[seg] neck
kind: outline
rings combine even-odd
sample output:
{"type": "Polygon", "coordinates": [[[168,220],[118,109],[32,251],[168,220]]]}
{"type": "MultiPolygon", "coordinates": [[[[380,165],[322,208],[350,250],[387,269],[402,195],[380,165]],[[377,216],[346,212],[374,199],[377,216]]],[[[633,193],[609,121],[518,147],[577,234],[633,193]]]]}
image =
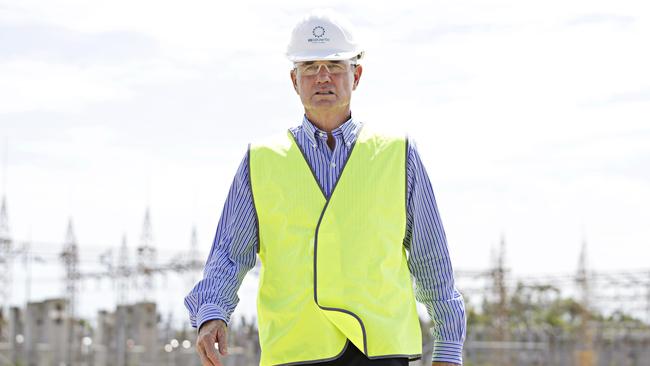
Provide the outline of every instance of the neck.
{"type": "Polygon", "coordinates": [[[341,111],[325,111],[316,113],[312,111],[304,111],[307,117],[315,126],[324,131],[328,133],[335,129],[344,123],[350,118],[351,114],[349,107],[347,110],[341,111]]]}

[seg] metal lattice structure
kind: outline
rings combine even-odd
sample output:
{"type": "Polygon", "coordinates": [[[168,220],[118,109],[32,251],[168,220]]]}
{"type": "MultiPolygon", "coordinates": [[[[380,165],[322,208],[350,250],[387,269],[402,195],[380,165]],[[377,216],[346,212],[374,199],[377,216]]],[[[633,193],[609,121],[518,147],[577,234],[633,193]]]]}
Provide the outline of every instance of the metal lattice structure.
{"type": "Polygon", "coordinates": [[[586,366],[594,364],[594,331],[590,314],[591,306],[591,295],[587,257],[587,242],[583,239],[576,277],[576,284],[579,300],[581,304],[580,319],[579,341],[577,359],[579,366],[586,366]]]}
{"type": "Polygon", "coordinates": [[[0,340],[5,339],[5,319],[8,319],[8,311],[11,294],[12,274],[12,259],[13,255],[11,235],[10,236],[6,203],[6,198],[3,194],[0,210],[0,340]]]}
{"type": "Polygon", "coordinates": [[[60,255],[61,256],[61,260],[65,269],[64,288],[65,297],[69,303],[69,313],[70,317],[74,317],[76,309],[76,305],[78,290],[78,283],[80,278],[79,271],[79,254],[78,247],[74,231],[72,218],[70,218],[68,222],[65,241],[63,249],[60,255]]]}
{"type": "Polygon", "coordinates": [[[64,246],[60,256],[65,269],[64,288],[65,296],[68,302],[67,320],[68,330],[68,351],[66,357],[68,366],[72,364],[74,359],[73,350],[75,349],[76,339],[73,334],[77,308],[78,295],[80,275],[79,270],[79,254],[77,240],[74,231],[72,218],[69,218],[64,246]]]}
{"type": "Polygon", "coordinates": [[[123,235],[122,242],[118,254],[117,266],[115,276],[116,285],[117,305],[126,305],[129,301],[129,290],[130,286],[129,269],[130,265],[126,235],[123,235]]]}
{"type": "Polygon", "coordinates": [[[142,232],[140,240],[140,244],[137,248],[137,267],[138,279],[137,284],[138,290],[141,295],[143,301],[151,301],[154,294],[154,288],[153,275],[156,265],[157,253],[153,243],[154,243],[149,207],[147,207],[143,224],[142,232]]]}
{"type": "MultiPolygon", "coordinates": [[[[575,273],[523,275],[514,276],[505,265],[503,243],[499,253],[495,253],[492,259],[492,268],[485,270],[455,270],[455,276],[459,289],[465,293],[480,294],[492,303],[501,305],[494,311],[500,313],[499,308],[508,304],[502,304],[500,300],[520,286],[532,288],[552,287],[565,295],[572,296],[581,304],[585,312],[594,311],[610,314],[616,311],[626,312],[650,324],[650,268],[645,269],[617,271],[599,271],[588,268],[587,243],[583,241],[577,269],[575,273]]],[[[589,321],[585,317],[585,325],[589,321]]]]}
{"type": "MultiPolygon", "coordinates": [[[[197,230],[196,226],[193,226],[191,234],[190,244],[189,249],[185,258],[185,262],[189,263],[192,267],[196,268],[200,268],[204,265],[201,259],[198,248],[198,241],[197,230]]],[[[197,271],[188,271],[186,275],[186,285],[189,287],[195,284],[198,280],[197,271]]]]}

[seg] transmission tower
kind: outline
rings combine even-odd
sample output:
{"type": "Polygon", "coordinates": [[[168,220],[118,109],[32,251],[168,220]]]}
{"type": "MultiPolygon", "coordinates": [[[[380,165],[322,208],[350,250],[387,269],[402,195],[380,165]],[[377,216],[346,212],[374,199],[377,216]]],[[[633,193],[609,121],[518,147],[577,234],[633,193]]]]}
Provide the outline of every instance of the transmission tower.
{"type": "Polygon", "coordinates": [[[507,319],[507,293],[506,274],[507,270],[505,267],[505,239],[502,233],[502,235],[498,247],[492,254],[493,267],[491,271],[492,283],[491,287],[493,300],[496,305],[496,317],[497,323],[495,328],[496,334],[496,340],[501,341],[506,341],[505,327],[505,323],[507,319]]]}
{"type": "Polygon", "coordinates": [[[68,222],[66,237],[63,249],[60,255],[62,261],[65,269],[64,290],[66,299],[69,301],[69,314],[72,318],[75,314],[76,308],[75,303],[77,299],[79,272],[79,258],[78,247],[74,231],[72,218],[70,218],[68,222]]]}
{"type": "Polygon", "coordinates": [[[587,258],[587,241],[583,240],[579,259],[578,268],[575,281],[581,303],[579,340],[578,341],[579,348],[576,354],[576,361],[579,366],[590,366],[595,364],[593,348],[593,340],[594,336],[591,321],[591,301],[590,285],[587,258]]]}
{"type": "Polygon", "coordinates": [[[650,271],[647,276],[648,280],[645,287],[646,289],[646,321],[649,325],[650,323],[650,271]]]}
{"type": "Polygon", "coordinates": [[[149,207],[147,207],[143,224],[140,244],[137,248],[137,262],[138,276],[140,280],[138,287],[143,301],[152,301],[154,293],[153,272],[156,266],[156,250],[153,245],[153,239],[149,207]]]}
{"type": "Polygon", "coordinates": [[[8,319],[11,291],[11,286],[12,280],[11,276],[13,255],[12,250],[12,242],[9,227],[6,203],[6,198],[8,147],[8,143],[5,137],[4,151],[2,165],[2,201],[0,209],[0,341],[5,341],[8,329],[6,325],[8,319]]]}
{"type": "Polygon", "coordinates": [[[580,254],[578,263],[578,267],[576,277],[576,284],[578,288],[579,298],[584,308],[588,309],[590,305],[589,286],[587,264],[587,245],[586,241],[583,241],[580,254]]]}
{"type": "Polygon", "coordinates": [[[65,277],[64,281],[65,285],[65,295],[68,301],[68,341],[67,364],[70,365],[73,363],[73,352],[76,348],[75,346],[74,327],[76,311],[76,305],[78,289],[78,283],[80,278],[79,271],[79,256],[77,243],[73,228],[72,218],[69,218],[64,246],[60,256],[65,268],[65,277]]]}
{"type": "Polygon", "coordinates": [[[188,287],[193,286],[198,280],[198,272],[201,270],[196,270],[202,267],[202,263],[198,249],[198,245],[197,230],[195,224],[192,229],[190,244],[190,248],[187,255],[187,262],[192,269],[187,272],[187,277],[188,287]]]}
{"type": "Polygon", "coordinates": [[[118,259],[116,271],[116,278],[117,284],[116,288],[117,294],[117,301],[118,305],[124,305],[128,303],[129,299],[129,290],[130,268],[127,243],[126,234],[124,234],[122,239],[122,243],[118,255],[118,259]]]}
{"type": "MultiPolygon", "coordinates": [[[[500,241],[497,255],[495,259],[495,264],[492,275],[493,279],[493,289],[496,300],[497,309],[496,310],[496,315],[495,340],[499,342],[504,342],[509,340],[508,331],[508,305],[506,279],[505,254],[506,256],[505,239],[504,233],[503,235],[502,233],[500,241]]],[[[499,348],[497,358],[500,365],[509,365],[510,363],[502,349],[499,348]]]]}
{"type": "Polygon", "coordinates": [[[6,201],[6,198],[3,194],[0,210],[0,341],[6,340],[6,333],[8,329],[6,326],[10,302],[12,277],[11,279],[12,269],[12,242],[9,229],[6,201]]]}

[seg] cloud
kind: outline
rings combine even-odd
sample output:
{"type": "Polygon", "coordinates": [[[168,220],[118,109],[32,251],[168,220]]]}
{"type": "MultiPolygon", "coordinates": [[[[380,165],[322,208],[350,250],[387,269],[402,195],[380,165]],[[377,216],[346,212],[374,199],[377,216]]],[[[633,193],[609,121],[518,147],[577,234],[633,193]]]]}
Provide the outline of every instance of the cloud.
{"type": "Polygon", "coordinates": [[[111,78],[120,72],[114,68],[103,68],[85,69],[66,64],[53,64],[41,61],[33,61],[19,60],[0,63],[0,79],[4,81],[0,86],[0,98],[3,102],[0,106],[0,114],[42,109],[57,110],[76,110],[88,103],[124,98],[128,98],[133,94],[125,86],[111,82],[111,78]]]}
{"type": "Polygon", "coordinates": [[[415,44],[430,44],[435,43],[444,37],[463,36],[476,34],[483,35],[496,32],[509,32],[514,30],[513,26],[509,25],[484,23],[468,24],[442,24],[436,25],[428,24],[424,27],[421,26],[417,29],[402,34],[392,41],[399,42],[405,42],[411,47],[415,44]]]}
{"type": "Polygon", "coordinates": [[[18,59],[0,63],[0,94],[0,98],[3,102],[0,106],[0,114],[16,113],[37,110],[66,111],[77,111],[91,104],[110,101],[127,100],[138,94],[138,87],[161,85],[199,77],[197,71],[164,59],[155,59],[137,60],[116,65],[76,65],[72,63],[56,63],[40,60],[18,59]]]}
{"type": "MultiPolygon", "coordinates": [[[[25,0],[20,6],[12,5],[9,15],[0,16],[0,21],[14,25],[32,25],[37,24],[52,27],[62,27],[74,31],[88,34],[123,32],[130,34],[138,34],[144,39],[153,39],[166,54],[180,59],[197,63],[208,63],[234,50],[258,49],[273,50],[276,44],[269,41],[275,39],[276,35],[284,34],[284,27],[277,27],[276,17],[265,15],[263,11],[264,5],[255,5],[255,11],[251,11],[251,5],[244,1],[226,3],[203,0],[192,0],[181,3],[177,2],[163,2],[150,0],[136,1],[118,0],[107,2],[76,0],[62,0],[55,3],[33,0],[25,0]]],[[[282,37],[283,43],[286,37],[282,37]]]]}
{"type": "Polygon", "coordinates": [[[641,103],[650,101],[650,87],[638,90],[622,92],[609,94],[608,96],[593,99],[580,103],[580,106],[587,107],[600,107],[612,104],[625,103],[634,103],[639,102],[641,103]]]}
{"type": "Polygon", "coordinates": [[[611,24],[624,27],[632,25],[637,19],[632,16],[614,14],[598,13],[591,13],[578,16],[568,20],[565,25],[572,26],[576,26],[590,24],[599,24],[604,23],[611,24]]]}
{"type": "Polygon", "coordinates": [[[36,25],[23,25],[19,26],[0,26],[0,34],[9,35],[0,39],[0,60],[23,59],[40,60],[48,62],[73,64],[77,65],[122,63],[131,60],[155,56],[158,51],[158,46],[155,40],[140,33],[121,31],[113,31],[90,33],[77,31],[58,26],[36,25]]]}

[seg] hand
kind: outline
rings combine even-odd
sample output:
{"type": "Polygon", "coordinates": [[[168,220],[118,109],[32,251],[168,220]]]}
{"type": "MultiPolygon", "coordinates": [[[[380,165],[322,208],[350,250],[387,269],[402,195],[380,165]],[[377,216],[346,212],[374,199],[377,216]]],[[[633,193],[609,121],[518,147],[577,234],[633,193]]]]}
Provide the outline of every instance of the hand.
{"type": "Polygon", "coordinates": [[[201,359],[202,366],[223,366],[215,349],[215,343],[218,343],[219,352],[223,356],[227,356],[227,325],[222,319],[217,319],[213,320],[210,320],[202,324],[199,330],[197,338],[196,347],[198,353],[201,359]]]}

